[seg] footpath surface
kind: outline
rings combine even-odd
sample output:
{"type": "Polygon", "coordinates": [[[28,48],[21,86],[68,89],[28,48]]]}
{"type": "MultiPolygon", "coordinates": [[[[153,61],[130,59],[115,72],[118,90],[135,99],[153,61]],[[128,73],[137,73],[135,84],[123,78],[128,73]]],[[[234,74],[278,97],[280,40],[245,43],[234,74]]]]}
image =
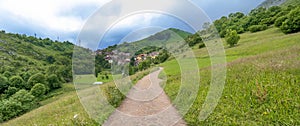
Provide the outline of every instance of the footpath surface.
{"type": "Polygon", "coordinates": [[[122,103],[108,119],[102,126],[186,126],[185,122],[179,114],[175,107],[173,106],[168,97],[163,90],[160,85],[161,79],[158,78],[158,74],[162,71],[161,67],[160,70],[151,73],[140,80],[129,92],[126,99],[122,103]]]}

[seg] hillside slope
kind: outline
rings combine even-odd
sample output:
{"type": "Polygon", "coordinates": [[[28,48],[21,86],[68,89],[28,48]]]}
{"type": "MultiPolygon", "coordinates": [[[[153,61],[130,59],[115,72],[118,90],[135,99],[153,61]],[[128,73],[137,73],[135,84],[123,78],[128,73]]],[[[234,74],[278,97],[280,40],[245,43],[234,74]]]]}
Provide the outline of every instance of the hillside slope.
{"type": "MultiPolygon", "coordinates": [[[[184,118],[189,125],[197,125],[201,124],[206,125],[213,124],[211,125],[226,124],[230,125],[234,124],[239,125],[266,125],[270,124],[287,125],[299,125],[299,105],[300,101],[299,92],[300,66],[299,62],[300,46],[298,41],[300,38],[300,33],[285,35],[276,28],[272,28],[262,32],[252,33],[245,33],[241,35],[240,43],[234,48],[226,48],[226,52],[228,64],[228,71],[225,88],[219,104],[211,116],[203,122],[199,122],[197,119],[201,106],[205,99],[205,95],[209,87],[209,82],[210,74],[209,70],[210,62],[206,48],[200,49],[195,49],[194,52],[198,56],[198,60],[201,73],[201,87],[198,94],[199,96],[184,118]],[[266,96],[260,90],[267,92],[266,96]]],[[[82,108],[75,93],[71,93],[48,105],[44,106],[25,115],[10,121],[4,124],[6,126],[19,124],[30,119],[31,121],[29,125],[33,124],[42,125],[47,125],[51,122],[57,122],[56,125],[72,124],[74,114],[79,114],[78,122],[88,125],[94,125],[93,121],[90,120],[82,108]],[[39,116],[48,113],[56,113],[58,114],[51,114],[47,116],[39,116]],[[52,106],[64,106],[66,107],[50,107],[52,106]],[[66,112],[66,110],[72,110],[72,112],[66,112]],[[65,106],[71,104],[70,106],[65,106]]],[[[164,71],[168,76],[168,81],[164,89],[172,101],[176,96],[178,90],[180,86],[180,69],[175,59],[162,64],[164,71]]]]}
{"type": "Polygon", "coordinates": [[[128,52],[133,54],[140,49],[141,49],[144,47],[152,46],[161,47],[170,43],[176,42],[180,40],[183,40],[188,37],[191,33],[177,29],[173,28],[170,28],[163,31],[159,32],[144,39],[137,41],[129,43],[125,43],[118,45],[118,50],[120,50],[122,52],[128,52]]]}
{"type": "MultiPolygon", "coordinates": [[[[0,34],[0,51],[1,65],[0,74],[4,74],[4,72],[9,71],[11,74],[5,77],[9,78],[9,77],[20,74],[23,72],[32,73],[37,72],[41,72],[46,71],[49,66],[55,64],[57,68],[67,68],[62,70],[67,72],[64,74],[69,74],[70,75],[63,75],[64,81],[71,81],[71,76],[68,72],[71,72],[71,62],[72,54],[74,46],[71,42],[63,42],[53,41],[47,38],[46,39],[36,38],[32,36],[29,36],[17,34],[5,33],[3,30],[0,34]]],[[[25,77],[25,81],[27,81],[25,77]]]]}
{"type": "Polygon", "coordinates": [[[23,114],[40,106],[39,101],[52,97],[54,92],[63,86],[63,83],[70,82],[72,81],[72,68],[71,61],[74,45],[68,41],[64,42],[53,41],[48,38],[44,39],[19,34],[5,33],[5,31],[1,31],[0,34],[0,87],[0,122],[6,121],[10,119],[23,114]]]}
{"type": "MultiPolygon", "coordinates": [[[[278,125],[300,125],[298,118],[300,117],[299,110],[299,105],[300,101],[299,90],[300,75],[300,45],[299,41],[300,37],[300,33],[285,35],[277,28],[272,28],[262,32],[241,34],[241,39],[238,45],[233,48],[226,48],[227,67],[226,84],[219,102],[213,113],[204,121],[200,122],[198,119],[199,114],[203,106],[208,89],[210,89],[210,61],[208,53],[206,49],[199,49],[194,51],[198,58],[199,67],[201,78],[201,84],[197,99],[184,118],[189,125],[267,125],[271,124],[278,125]]],[[[175,105],[176,106],[182,106],[182,103],[176,103],[175,99],[181,87],[181,76],[180,67],[175,60],[163,63],[167,75],[168,81],[164,89],[175,105]]]]}

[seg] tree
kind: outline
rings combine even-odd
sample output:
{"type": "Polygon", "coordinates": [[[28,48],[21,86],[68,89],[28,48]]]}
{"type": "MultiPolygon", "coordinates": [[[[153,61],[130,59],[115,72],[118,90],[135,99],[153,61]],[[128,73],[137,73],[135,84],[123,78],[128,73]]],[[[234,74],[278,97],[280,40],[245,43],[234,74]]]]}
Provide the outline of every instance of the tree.
{"type": "Polygon", "coordinates": [[[30,92],[33,96],[38,97],[39,97],[45,94],[46,92],[46,88],[44,84],[38,83],[39,84],[35,84],[32,88],[30,92]]]}
{"type": "Polygon", "coordinates": [[[36,73],[38,74],[35,74],[30,77],[26,86],[27,89],[31,89],[34,85],[38,83],[47,84],[46,81],[46,79],[44,75],[40,73],[36,73]]]}
{"type": "Polygon", "coordinates": [[[0,93],[2,94],[9,86],[9,85],[8,81],[6,77],[2,75],[0,75],[0,93]]]}
{"type": "Polygon", "coordinates": [[[10,78],[9,81],[11,87],[21,88],[25,88],[24,82],[25,83],[22,77],[18,76],[14,76],[10,78]]]}
{"type": "Polygon", "coordinates": [[[300,31],[300,7],[298,7],[296,8],[289,13],[286,20],[283,22],[280,28],[282,31],[283,32],[287,34],[288,33],[294,33],[300,31]]]}
{"type": "Polygon", "coordinates": [[[185,40],[188,44],[190,47],[191,47],[199,43],[203,42],[203,41],[201,37],[198,33],[195,33],[195,34],[188,36],[185,40]]]}
{"type": "Polygon", "coordinates": [[[240,37],[235,30],[233,30],[229,29],[228,31],[227,29],[227,35],[226,33],[225,39],[228,45],[230,45],[230,47],[232,47],[237,44],[240,39],[240,37]]]}
{"type": "Polygon", "coordinates": [[[62,87],[62,83],[60,82],[58,78],[55,74],[51,74],[47,79],[49,88],[51,89],[55,89],[60,88],[62,87]]]}

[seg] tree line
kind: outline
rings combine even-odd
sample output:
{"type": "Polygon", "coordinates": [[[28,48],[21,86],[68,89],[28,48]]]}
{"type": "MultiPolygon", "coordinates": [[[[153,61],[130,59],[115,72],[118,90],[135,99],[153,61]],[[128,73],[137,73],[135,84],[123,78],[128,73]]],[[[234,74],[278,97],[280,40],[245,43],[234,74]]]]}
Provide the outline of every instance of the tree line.
{"type": "Polygon", "coordinates": [[[62,87],[62,83],[71,82],[72,80],[72,68],[71,61],[74,45],[68,41],[62,42],[54,41],[48,38],[43,39],[31,36],[9,33],[2,30],[0,33],[0,62],[1,66],[0,71],[0,122],[6,121],[25,113],[39,106],[39,101],[46,99],[51,92],[62,87]]]}
{"type": "Polygon", "coordinates": [[[273,26],[278,27],[282,32],[286,34],[295,33],[300,31],[300,5],[289,5],[287,6],[273,6],[269,8],[260,7],[258,8],[252,9],[248,15],[246,15],[240,12],[232,13],[227,16],[224,16],[214,21],[213,24],[207,23],[203,23],[203,30],[199,31],[193,35],[189,35],[185,40],[189,46],[194,46],[200,43],[199,48],[206,47],[199,35],[203,35],[212,34],[212,35],[219,34],[220,37],[225,39],[228,45],[232,48],[238,42],[240,38],[238,34],[248,32],[252,33],[265,30],[273,26]],[[218,33],[213,33],[213,29],[217,29],[218,33]]]}

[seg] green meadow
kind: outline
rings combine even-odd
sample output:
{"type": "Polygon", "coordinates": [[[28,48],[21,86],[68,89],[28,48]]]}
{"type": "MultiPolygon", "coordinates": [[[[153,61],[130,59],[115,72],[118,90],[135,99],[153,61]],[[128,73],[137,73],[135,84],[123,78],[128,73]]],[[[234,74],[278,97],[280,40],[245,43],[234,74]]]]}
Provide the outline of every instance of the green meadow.
{"type": "MultiPolygon", "coordinates": [[[[189,125],[266,125],[270,124],[281,125],[299,125],[300,111],[300,91],[298,90],[300,87],[300,42],[300,33],[286,35],[282,33],[276,28],[271,28],[265,31],[254,33],[247,33],[241,34],[241,40],[235,47],[229,48],[224,44],[227,62],[227,68],[226,83],[221,97],[217,106],[211,115],[204,121],[199,121],[198,117],[210,86],[210,59],[205,48],[193,50],[197,58],[201,81],[197,97],[194,103],[183,117],[189,125]]],[[[18,125],[51,125],[99,125],[92,119],[91,119],[82,106],[72,85],[66,84],[63,88],[56,92],[56,96],[41,102],[43,106],[19,117],[11,120],[3,124],[5,126],[18,125]],[[79,115],[75,118],[73,117],[79,115]]],[[[177,60],[171,60],[160,65],[165,68],[163,73],[167,75],[167,81],[163,88],[172,101],[175,99],[181,86],[181,74],[177,60]]],[[[132,76],[132,79],[135,83],[150,71],[144,71],[132,76]]],[[[120,93],[110,94],[111,99],[117,99],[117,105],[124,97],[119,97],[120,93]]],[[[108,83],[101,87],[114,87],[114,83],[108,83]]],[[[99,122],[101,123],[109,116],[108,112],[99,122]]],[[[88,81],[88,79],[81,81],[88,81]]]]}
{"type": "MultiPolygon", "coordinates": [[[[300,81],[300,33],[285,35],[277,28],[271,28],[265,31],[254,33],[247,33],[241,34],[241,40],[235,47],[230,48],[224,43],[226,53],[227,65],[226,83],[221,97],[217,106],[211,115],[204,121],[199,121],[198,117],[210,87],[211,76],[210,65],[210,59],[206,49],[195,49],[194,52],[197,57],[201,81],[197,98],[187,113],[183,116],[189,125],[267,125],[271,124],[278,125],[300,125],[300,107],[300,81]]],[[[176,61],[172,60],[162,64],[164,71],[167,75],[168,80],[164,89],[171,100],[175,100],[177,96],[178,92],[181,87],[181,75],[180,68],[176,61]]],[[[175,106],[180,105],[180,103],[174,102],[175,106]]],[[[178,106],[179,112],[183,111],[178,106]]]]}

